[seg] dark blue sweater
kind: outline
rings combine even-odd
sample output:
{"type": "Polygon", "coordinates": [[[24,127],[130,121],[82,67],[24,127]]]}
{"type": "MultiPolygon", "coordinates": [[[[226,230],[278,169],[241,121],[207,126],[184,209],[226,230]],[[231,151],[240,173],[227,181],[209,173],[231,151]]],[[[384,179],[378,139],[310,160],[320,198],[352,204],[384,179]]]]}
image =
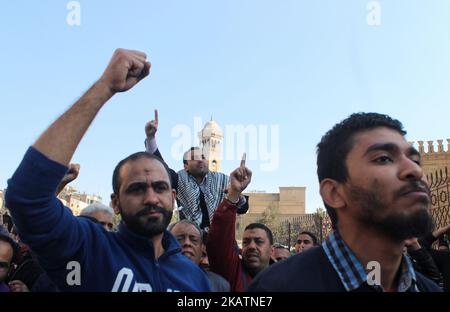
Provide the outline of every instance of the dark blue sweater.
{"type": "MultiPolygon", "coordinates": [[[[249,291],[264,292],[344,292],[346,291],[337,273],[330,262],[321,245],[320,246],[289,258],[273,265],[258,274],[249,287],[249,291]]],[[[442,290],[433,282],[416,271],[418,287],[420,291],[439,292],[442,290]]],[[[377,290],[365,282],[362,286],[354,291],[372,292],[377,290]]]]}
{"type": "Polygon", "coordinates": [[[69,209],[62,204],[55,196],[57,186],[67,170],[65,166],[50,160],[35,149],[30,147],[19,167],[9,181],[5,199],[6,205],[10,210],[20,236],[24,243],[28,244],[38,256],[40,263],[61,291],[206,291],[210,291],[209,281],[205,273],[197,266],[181,254],[179,244],[169,232],[165,231],[162,242],[165,252],[156,261],[152,242],[147,238],[133,234],[123,223],[119,227],[119,231],[115,233],[105,231],[101,226],[86,219],[74,217],[69,209]]]}

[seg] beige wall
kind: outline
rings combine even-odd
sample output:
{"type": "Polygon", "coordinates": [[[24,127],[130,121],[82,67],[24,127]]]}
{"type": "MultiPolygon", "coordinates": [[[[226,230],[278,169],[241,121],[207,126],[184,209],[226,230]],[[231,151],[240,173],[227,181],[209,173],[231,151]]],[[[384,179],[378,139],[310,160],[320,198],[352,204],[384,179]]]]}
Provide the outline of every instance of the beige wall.
{"type": "Polygon", "coordinates": [[[418,149],[421,155],[422,165],[425,174],[428,175],[435,172],[435,171],[446,167],[450,170],[450,153],[449,149],[450,139],[442,140],[441,139],[434,141],[422,141],[414,142],[414,146],[418,149]]]}
{"type": "Polygon", "coordinates": [[[278,209],[278,220],[281,221],[293,218],[303,214],[305,214],[305,199],[306,187],[280,187],[280,193],[246,193],[245,195],[249,196],[249,209],[247,213],[243,215],[238,215],[236,227],[236,235],[238,240],[240,240],[244,228],[249,224],[255,222],[262,217],[264,211],[272,206],[276,209],[278,209]]]}

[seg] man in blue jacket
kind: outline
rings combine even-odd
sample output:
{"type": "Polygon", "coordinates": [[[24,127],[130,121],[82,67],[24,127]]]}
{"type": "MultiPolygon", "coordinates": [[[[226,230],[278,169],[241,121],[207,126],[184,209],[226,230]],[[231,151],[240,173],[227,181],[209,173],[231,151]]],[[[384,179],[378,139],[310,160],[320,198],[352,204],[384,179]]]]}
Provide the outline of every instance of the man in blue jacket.
{"type": "Polygon", "coordinates": [[[147,153],[141,152],[131,155],[120,162],[114,169],[112,202],[114,211],[121,214],[123,220],[117,233],[111,233],[89,220],[75,217],[55,196],[55,192],[68,167],[77,146],[98,112],[114,94],[129,90],[149,74],[150,66],[143,52],[117,49],[100,79],[70,108],[46,130],[26,153],[20,165],[8,183],[5,203],[11,212],[19,234],[24,243],[28,244],[38,256],[43,267],[62,291],[210,291],[210,286],[207,277],[200,269],[180,253],[180,247],[176,240],[166,229],[172,215],[175,192],[172,188],[167,169],[161,160],[147,153]]]}
{"type": "Polygon", "coordinates": [[[320,192],[333,226],[334,231],[323,243],[321,247],[311,249],[272,266],[258,276],[249,287],[249,291],[322,291],[374,292],[386,291],[399,292],[440,291],[439,287],[432,281],[415,271],[409,259],[403,255],[404,240],[426,233],[431,225],[431,218],[428,211],[430,204],[430,194],[420,163],[420,154],[404,138],[405,133],[400,122],[385,115],[373,113],[354,114],[335,126],[322,137],[317,149],[317,170],[320,183],[320,192]]]}

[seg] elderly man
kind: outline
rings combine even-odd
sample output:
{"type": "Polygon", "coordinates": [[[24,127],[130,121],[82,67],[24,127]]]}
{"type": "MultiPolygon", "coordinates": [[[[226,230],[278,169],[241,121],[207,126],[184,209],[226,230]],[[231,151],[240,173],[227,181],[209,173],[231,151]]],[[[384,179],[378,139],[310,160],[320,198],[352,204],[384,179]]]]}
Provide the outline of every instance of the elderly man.
{"type": "MultiPolygon", "coordinates": [[[[201,230],[196,223],[188,220],[181,220],[181,221],[171,224],[168,229],[176,238],[181,246],[183,256],[184,255],[194,263],[199,266],[203,256],[204,246],[202,231],[201,230]]],[[[230,285],[222,276],[210,271],[205,271],[211,284],[212,291],[217,292],[230,292],[230,285]]]]}
{"type": "Polygon", "coordinates": [[[80,217],[88,217],[93,219],[103,227],[107,231],[112,231],[113,227],[113,214],[114,212],[112,208],[107,206],[100,203],[95,203],[90,205],[89,205],[80,212],[80,217]]]}

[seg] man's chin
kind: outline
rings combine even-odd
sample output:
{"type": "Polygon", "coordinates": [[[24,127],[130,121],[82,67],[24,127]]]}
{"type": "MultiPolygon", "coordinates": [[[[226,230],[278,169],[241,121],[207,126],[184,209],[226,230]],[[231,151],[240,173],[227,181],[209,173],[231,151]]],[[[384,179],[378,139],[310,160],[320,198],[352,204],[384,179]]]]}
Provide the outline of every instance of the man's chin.
{"type": "Polygon", "coordinates": [[[410,238],[423,236],[432,230],[432,219],[426,206],[423,205],[411,208],[415,210],[407,214],[390,216],[378,224],[378,226],[382,233],[384,233],[396,240],[399,241],[410,238]]]}
{"type": "Polygon", "coordinates": [[[194,255],[192,253],[188,252],[183,252],[181,253],[189,259],[192,260],[194,259],[194,255]]]}

